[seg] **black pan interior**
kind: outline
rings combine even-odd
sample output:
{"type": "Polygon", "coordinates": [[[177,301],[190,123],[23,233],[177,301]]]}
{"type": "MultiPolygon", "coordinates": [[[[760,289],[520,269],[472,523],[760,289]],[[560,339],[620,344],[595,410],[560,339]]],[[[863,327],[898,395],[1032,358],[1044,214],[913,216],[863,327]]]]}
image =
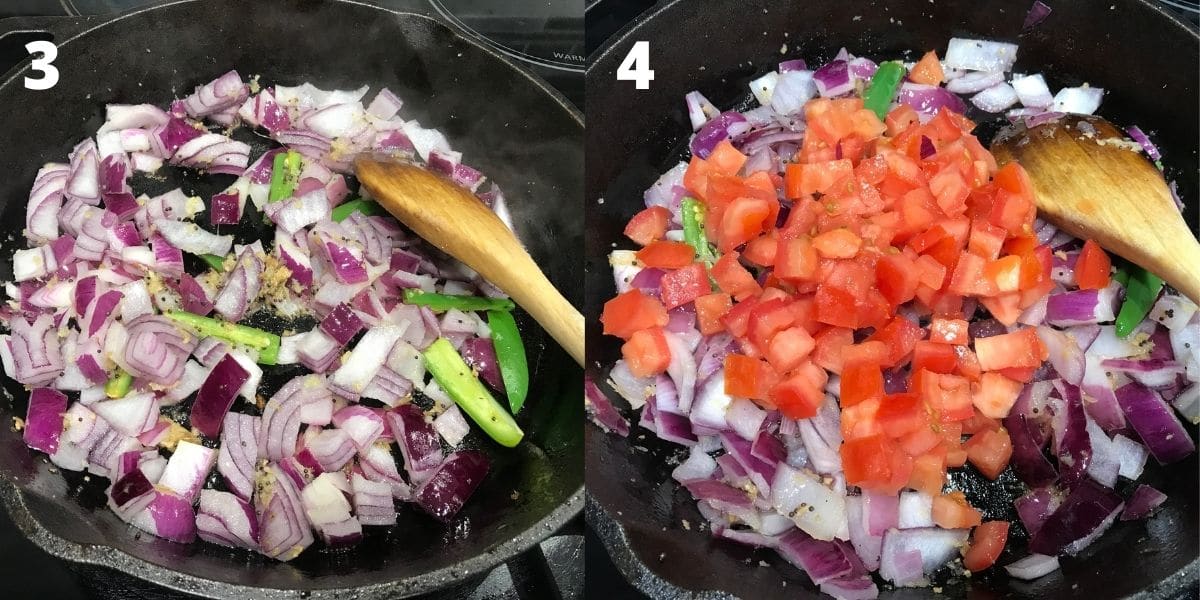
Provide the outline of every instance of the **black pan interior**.
{"type": "MultiPolygon", "coordinates": [[[[642,206],[642,192],[664,171],[684,157],[690,130],[682,95],[697,88],[720,108],[751,102],[746,83],[786,58],[807,58],[812,65],[830,59],[843,45],[859,56],[917,59],[927,49],[943,50],[949,37],[982,37],[1021,43],[1015,72],[1045,72],[1052,88],[1089,82],[1108,90],[1099,113],[1121,125],[1140,124],[1162,146],[1169,176],[1177,181],[1193,228],[1197,220],[1197,36],[1144,1],[1054,1],[1051,17],[1030,32],[1020,32],[1030,3],[1025,0],[981,3],[968,0],[899,3],[837,0],[756,0],[734,4],[717,0],[690,0],[662,3],[594,55],[588,77],[586,295],[589,371],[598,378],[619,354],[619,339],[602,337],[597,317],[615,288],[605,256],[615,247],[632,247],[622,234],[625,221],[642,206]],[[615,71],[636,40],[651,40],[650,65],[656,76],[649,91],[635,91],[631,82],[616,82],[615,71]]],[[[714,540],[696,524],[702,522],[689,495],[674,484],[669,475],[682,451],[635,426],[628,441],[587,428],[588,514],[626,576],[657,597],[689,597],[699,592],[734,594],[743,598],[805,597],[816,591],[804,575],[769,551],[753,551],[731,542],[714,540]]],[[[1171,495],[1165,509],[1152,520],[1119,524],[1077,558],[1063,560],[1063,571],[1026,584],[995,573],[944,582],[943,593],[954,598],[1112,598],[1141,594],[1163,598],[1195,586],[1198,547],[1197,464],[1196,455],[1167,469],[1152,465],[1142,479],[1171,495]]],[[[1021,485],[1010,472],[993,484],[969,469],[954,480],[992,518],[1016,520],[1009,498],[1021,485]]],[[[1001,565],[1023,556],[1025,535],[1017,524],[1001,565]]],[[[924,598],[929,590],[883,590],[881,598],[924,598]]],[[[997,130],[996,118],[974,113],[985,139],[997,130]]]]}
{"type": "MultiPolygon", "coordinates": [[[[75,142],[101,125],[105,103],[168,102],[233,67],[245,76],[261,75],[263,84],[311,82],[321,88],[389,87],[407,102],[401,114],[442,130],[468,162],[493,178],[506,193],[518,234],[553,282],[574,302],[581,302],[581,266],[575,255],[558,250],[583,243],[577,200],[582,192],[582,120],[558,95],[499,57],[421,15],[397,14],[350,2],[236,0],[221,2],[183,2],[126,15],[59,45],[60,83],[49,93],[24,90],[19,72],[0,87],[0,105],[8,108],[0,157],[7,175],[0,182],[4,254],[21,246],[25,201],[36,170],[46,161],[63,161],[75,142]]],[[[531,367],[530,401],[518,419],[528,436],[518,448],[506,451],[474,431],[465,443],[485,450],[493,460],[491,473],[454,523],[447,528],[406,505],[396,527],[371,533],[354,549],[309,551],[287,564],[205,543],[180,545],[135,532],[104,507],[103,483],[51,473],[45,459],[24,448],[19,434],[7,425],[0,429],[0,472],[23,492],[5,494],[15,518],[45,548],[67,558],[103,563],[174,588],[230,597],[238,585],[279,590],[361,589],[365,596],[395,597],[440,586],[487,569],[550,534],[577,510],[582,478],[580,369],[529,317],[520,315],[531,367]]],[[[156,193],[179,186],[206,199],[230,183],[233,176],[200,177],[164,166],[165,181],[140,180],[134,190],[156,193]]],[[[27,393],[5,377],[10,400],[0,400],[0,420],[10,424],[10,415],[24,416],[27,393]]],[[[262,231],[250,213],[236,230],[240,242],[257,238],[262,231]]],[[[286,370],[265,380],[261,394],[268,395],[293,374],[286,370]]],[[[11,261],[0,261],[0,280],[11,278],[11,261]]],[[[262,150],[265,142],[244,131],[239,136],[262,150]]]]}

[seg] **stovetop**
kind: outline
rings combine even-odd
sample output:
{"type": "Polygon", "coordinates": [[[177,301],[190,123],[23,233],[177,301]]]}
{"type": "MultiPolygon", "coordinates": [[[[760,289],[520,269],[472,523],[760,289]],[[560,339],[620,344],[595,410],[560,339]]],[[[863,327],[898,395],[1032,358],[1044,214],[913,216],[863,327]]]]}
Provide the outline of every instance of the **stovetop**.
{"type": "MultiPolygon", "coordinates": [[[[582,2],[573,0],[369,0],[380,7],[429,15],[468,31],[546,80],[582,110],[584,59],[582,2]]],[[[7,599],[50,598],[57,600],[160,599],[184,597],[112,570],[68,564],[40,550],[18,530],[4,510],[0,508],[0,581],[4,581],[2,597],[7,599]]],[[[583,566],[584,524],[580,516],[538,546],[481,577],[461,583],[437,593],[420,597],[424,600],[575,600],[583,597],[583,566]]],[[[151,0],[0,0],[0,18],[15,16],[60,16],[107,15],[155,3],[151,0]]],[[[0,38],[0,74],[27,57],[23,44],[46,36],[18,34],[0,38]]]]}

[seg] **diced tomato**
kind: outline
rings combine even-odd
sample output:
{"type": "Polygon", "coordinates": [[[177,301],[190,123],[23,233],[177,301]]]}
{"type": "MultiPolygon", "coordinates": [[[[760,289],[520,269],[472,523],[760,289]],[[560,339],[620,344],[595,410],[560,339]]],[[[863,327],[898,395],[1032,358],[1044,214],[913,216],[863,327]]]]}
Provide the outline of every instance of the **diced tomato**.
{"type": "Polygon", "coordinates": [[[910,80],[916,83],[935,86],[940,85],[944,78],[944,73],[938,57],[935,51],[928,51],[910,70],[908,76],[910,80]]]}
{"type": "Polygon", "coordinates": [[[725,359],[724,367],[725,381],[725,394],[756,400],[768,400],[770,391],[778,380],[778,376],[766,361],[738,354],[728,354],[725,359]]]}
{"type": "Polygon", "coordinates": [[[947,267],[938,261],[934,257],[927,255],[922,255],[917,258],[914,265],[919,283],[935,290],[942,288],[946,279],[947,267]]]}
{"type": "Polygon", "coordinates": [[[1109,284],[1111,269],[1111,260],[1105,251],[1095,242],[1087,239],[1076,261],[1074,272],[1076,281],[1080,289],[1103,289],[1109,284]]]}
{"type": "Polygon", "coordinates": [[[637,259],[648,267],[667,269],[676,269],[684,267],[692,263],[695,258],[695,249],[687,243],[664,240],[653,242],[637,252],[637,259]]]}
{"type": "Polygon", "coordinates": [[[1048,351],[1037,335],[1035,328],[1027,327],[1012,333],[974,339],[975,350],[981,370],[990,371],[1011,367],[1025,367],[1038,368],[1048,357],[1048,351]]]}
{"type": "Polygon", "coordinates": [[[958,372],[963,375],[967,380],[976,381],[981,377],[981,371],[977,357],[971,349],[965,346],[954,346],[955,351],[958,356],[958,372]]]}
{"type": "Polygon", "coordinates": [[[829,327],[814,336],[815,346],[813,357],[813,362],[819,366],[829,371],[841,374],[843,361],[843,349],[853,343],[854,334],[851,329],[840,327],[829,327]]]}
{"type": "Polygon", "coordinates": [[[847,440],[842,444],[841,452],[846,483],[868,489],[877,490],[887,487],[893,476],[893,454],[901,453],[883,433],[870,436],[847,440]]]}
{"type": "Polygon", "coordinates": [[[816,294],[817,320],[823,323],[852,329],[858,327],[858,322],[855,296],[845,290],[825,284],[818,284],[816,294]]]}
{"type": "Polygon", "coordinates": [[[665,371],[670,363],[671,355],[668,343],[663,329],[658,327],[636,331],[622,347],[622,354],[631,372],[638,377],[648,377],[665,371]]]}
{"type": "Polygon", "coordinates": [[[789,199],[809,198],[814,193],[825,193],[835,184],[853,174],[853,163],[848,159],[842,159],[825,162],[805,164],[794,163],[788,164],[785,173],[785,193],[789,199]]]}
{"type": "Polygon", "coordinates": [[[735,149],[729,139],[725,139],[718,143],[707,158],[709,164],[713,171],[730,176],[738,174],[748,157],[735,149]]]}
{"type": "Polygon", "coordinates": [[[906,104],[899,104],[888,113],[885,120],[885,124],[888,135],[895,136],[918,122],[918,116],[915,110],[910,106],[906,104]]]}
{"type": "Polygon", "coordinates": [[[668,321],[668,316],[661,302],[637,289],[631,289],[606,302],[600,319],[604,327],[602,333],[627,339],[637,331],[648,328],[665,326],[668,321]]]}
{"type": "Polygon", "coordinates": [[[861,361],[856,363],[844,366],[842,373],[840,395],[840,402],[843,407],[852,406],[861,402],[873,399],[879,399],[883,398],[884,384],[881,368],[876,364],[861,361]]]}
{"type": "Polygon", "coordinates": [[[868,340],[883,342],[888,350],[887,360],[881,364],[888,367],[899,365],[906,359],[913,350],[915,346],[924,336],[925,332],[911,321],[904,317],[896,317],[869,337],[868,340]]]}
{"type": "Polygon", "coordinates": [[[967,463],[967,452],[957,441],[952,443],[947,442],[943,445],[946,449],[946,466],[949,468],[961,467],[967,463]]]}
{"type": "Polygon", "coordinates": [[[972,572],[978,572],[989,568],[997,561],[1005,546],[1009,531],[1009,521],[988,521],[980,524],[973,530],[969,546],[963,556],[963,566],[972,572]]]}
{"type": "Polygon", "coordinates": [[[990,430],[996,430],[1001,428],[1001,424],[999,420],[988,417],[976,410],[974,415],[969,419],[962,421],[962,433],[968,435],[973,435],[980,432],[990,430]]]}
{"type": "Polygon", "coordinates": [[[730,310],[721,318],[721,322],[729,333],[736,337],[741,338],[746,336],[750,326],[750,314],[758,303],[757,299],[753,298],[749,298],[744,301],[734,304],[730,310]]]}
{"type": "Polygon", "coordinates": [[[766,299],[764,293],[764,297],[753,310],[750,317],[748,335],[749,339],[760,348],[766,349],[769,342],[776,333],[789,327],[793,323],[795,316],[790,307],[790,301],[783,298],[774,298],[766,299]]]}
{"type": "Polygon", "coordinates": [[[945,449],[938,453],[927,453],[921,454],[913,459],[913,468],[909,478],[908,487],[932,496],[938,496],[946,483],[945,449]]]}
{"type": "Polygon", "coordinates": [[[768,201],[756,198],[741,197],[734,200],[725,208],[720,224],[719,235],[717,241],[719,247],[722,252],[728,252],[762,234],[767,226],[767,220],[771,213],[771,206],[768,201]]]}
{"type": "Polygon", "coordinates": [[[958,490],[933,497],[933,520],[937,526],[948,529],[964,529],[979,525],[982,521],[982,516],[980,512],[968,504],[964,494],[958,490]]]}
{"type": "Polygon", "coordinates": [[[777,333],[771,338],[767,346],[767,359],[778,372],[785,373],[791,371],[805,361],[815,346],[815,342],[811,335],[801,326],[794,326],[777,333]]]}
{"type": "Polygon", "coordinates": [[[958,363],[958,357],[954,347],[928,340],[922,340],[915,343],[913,350],[912,367],[914,372],[926,369],[934,373],[945,374],[953,373],[957,369],[958,363]]]}
{"type": "Polygon", "coordinates": [[[876,418],[885,432],[889,437],[896,438],[914,431],[927,423],[924,405],[919,395],[915,393],[899,393],[885,396],[880,404],[876,418]]]}
{"type": "Polygon", "coordinates": [[[667,272],[661,279],[661,298],[666,308],[671,309],[688,303],[703,295],[710,293],[711,289],[706,270],[700,263],[692,263],[691,265],[672,271],[667,272]]]}
{"type": "Polygon", "coordinates": [[[724,331],[724,326],[721,322],[721,318],[731,309],[732,303],[730,295],[726,293],[718,292],[697,297],[694,301],[699,329],[703,335],[711,335],[724,331]]]}
{"type": "Polygon", "coordinates": [[[776,261],[777,250],[779,245],[779,238],[777,230],[773,229],[766,233],[748,242],[742,254],[745,259],[759,266],[768,267],[775,265],[776,261]]]}
{"type": "Polygon", "coordinates": [[[931,320],[929,341],[943,344],[960,345],[967,345],[969,342],[969,335],[968,331],[969,323],[963,319],[952,319],[935,317],[931,320]]]}
{"type": "Polygon", "coordinates": [[[759,293],[763,290],[756,281],[754,277],[739,261],[739,253],[731,252],[723,255],[717,260],[711,270],[711,274],[721,290],[732,295],[739,302],[759,293]]]}
{"type": "Polygon", "coordinates": [[[926,422],[913,431],[902,436],[897,441],[900,447],[908,454],[916,458],[936,449],[943,455],[942,443],[944,439],[940,433],[935,429],[936,425],[926,422]]]}
{"type": "Polygon", "coordinates": [[[964,444],[968,457],[968,461],[989,479],[995,480],[1007,466],[1012,456],[1013,449],[1010,436],[1006,430],[1002,428],[991,430],[985,430],[974,435],[964,444]]]}
{"type": "Polygon", "coordinates": [[[654,206],[645,209],[634,216],[625,227],[624,234],[629,238],[640,245],[645,246],[656,240],[660,239],[665,235],[670,217],[670,211],[661,206],[654,206]]]}
{"type": "Polygon", "coordinates": [[[962,175],[953,167],[939,172],[929,179],[929,191],[934,195],[936,203],[943,213],[949,216],[961,215],[966,209],[966,201],[971,191],[962,175]]]}
{"type": "MultiPolygon", "coordinates": [[[[771,399],[785,417],[796,419],[810,418],[816,415],[820,406],[824,400],[823,377],[818,376],[813,369],[799,369],[795,373],[775,386],[771,393],[771,399]]],[[[817,367],[816,371],[824,372],[817,367]]]]}
{"type": "Polygon", "coordinates": [[[701,200],[708,200],[708,177],[712,170],[707,161],[697,156],[693,155],[685,172],[683,180],[684,187],[701,200]]]}
{"type": "Polygon", "coordinates": [[[827,258],[835,258],[844,259],[854,257],[862,246],[862,239],[847,229],[835,229],[821,234],[812,239],[812,244],[820,256],[827,258]]]}
{"type": "Polygon", "coordinates": [[[1007,231],[984,220],[977,220],[972,223],[968,246],[969,251],[983,258],[991,260],[999,257],[1004,243],[1007,231]]]}
{"type": "Polygon", "coordinates": [[[988,417],[998,419],[1006,417],[1019,396],[1023,387],[1023,383],[1008,378],[998,373],[992,372],[987,372],[982,375],[972,394],[972,401],[979,412],[988,417]]]}
{"type": "Polygon", "coordinates": [[[875,271],[877,287],[884,296],[894,307],[909,301],[915,296],[920,275],[913,260],[902,254],[892,254],[880,258],[876,264],[875,271]]]}
{"type": "Polygon", "coordinates": [[[1019,256],[1008,255],[992,261],[987,261],[984,267],[983,276],[990,283],[989,287],[993,288],[1000,292],[1013,292],[1020,289],[1022,260],[1019,256]]]}
{"type": "Polygon", "coordinates": [[[776,255],[775,276],[786,281],[796,283],[813,280],[817,271],[818,261],[818,254],[810,239],[804,236],[794,238],[780,239],[778,243],[779,249],[776,255]]]}
{"type": "Polygon", "coordinates": [[[1016,292],[1009,292],[990,297],[982,297],[978,300],[991,314],[998,321],[1007,326],[1015,324],[1019,317],[1021,312],[1020,302],[1021,294],[1016,292]]]}
{"type": "Polygon", "coordinates": [[[950,282],[949,291],[955,294],[963,296],[993,296],[997,291],[994,281],[988,279],[985,272],[987,261],[981,257],[968,253],[960,256],[950,282]]]}

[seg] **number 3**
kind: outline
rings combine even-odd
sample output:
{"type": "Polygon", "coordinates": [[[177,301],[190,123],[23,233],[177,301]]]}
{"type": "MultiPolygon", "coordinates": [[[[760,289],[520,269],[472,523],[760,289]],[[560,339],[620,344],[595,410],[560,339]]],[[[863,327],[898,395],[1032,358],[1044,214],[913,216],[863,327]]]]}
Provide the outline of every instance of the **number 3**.
{"type": "Polygon", "coordinates": [[[59,72],[52,62],[57,58],[57,48],[52,42],[43,40],[29,42],[25,47],[30,54],[41,53],[42,57],[32,59],[32,69],[41,72],[42,76],[36,79],[24,77],[24,84],[27,89],[34,90],[46,90],[52,88],[59,81],[59,72]]]}
{"type": "Polygon", "coordinates": [[[649,68],[649,41],[637,41],[617,69],[617,81],[634,81],[636,89],[647,90],[654,79],[655,71],[649,68]]]}

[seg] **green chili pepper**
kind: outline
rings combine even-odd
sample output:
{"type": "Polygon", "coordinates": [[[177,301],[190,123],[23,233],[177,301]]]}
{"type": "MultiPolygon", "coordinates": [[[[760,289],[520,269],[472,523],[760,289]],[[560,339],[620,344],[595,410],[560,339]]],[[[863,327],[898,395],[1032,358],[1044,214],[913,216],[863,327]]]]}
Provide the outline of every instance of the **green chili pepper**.
{"type": "Polygon", "coordinates": [[[212,254],[200,254],[199,257],[201,259],[213,269],[219,271],[223,271],[226,258],[224,257],[212,254]]]}
{"type": "Polygon", "coordinates": [[[269,191],[268,202],[274,202],[289,198],[293,193],[298,183],[301,167],[301,156],[297,152],[291,150],[274,155],[273,167],[269,191]]]}
{"type": "Polygon", "coordinates": [[[495,441],[506,447],[515,447],[523,437],[523,432],[509,413],[486,389],[461,356],[446,338],[439,338],[422,353],[426,367],[443,390],[495,441]]]}
{"type": "Polygon", "coordinates": [[[898,61],[891,61],[880,64],[863,95],[864,108],[872,110],[881,119],[886,118],[888,108],[905,73],[905,69],[902,63],[898,61]]]}
{"type": "Polygon", "coordinates": [[[365,216],[383,215],[388,214],[386,210],[376,202],[369,200],[359,198],[342,203],[333,209],[331,213],[331,219],[336,222],[340,222],[355,212],[361,213],[365,216]]]}
{"type": "Polygon", "coordinates": [[[518,413],[524,404],[528,392],[529,376],[524,346],[511,312],[491,310],[488,314],[488,322],[499,369],[503,380],[511,411],[514,415],[518,413]]]}
{"type": "Polygon", "coordinates": [[[1157,299],[1163,285],[1163,281],[1152,273],[1131,264],[1128,268],[1128,281],[1126,285],[1126,294],[1115,322],[1115,331],[1118,337],[1126,337],[1143,321],[1157,299]]]}
{"type": "Polygon", "coordinates": [[[133,379],[132,375],[118,368],[118,374],[107,381],[104,388],[105,394],[108,398],[113,399],[123,398],[130,390],[133,379]]]}
{"type": "Polygon", "coordinates": [[[281,340],[280,336],[260,329],[219,320],[179,310],[166,311],[165,316],[193,330],[199,335],[210,337],[216,337],[231,343],[250,347],[258,350],[258,364],[273,365],[277,363],[281,340]]]}
{"type": "Polygon", "coordinates": [[[444,311],[452,309],[467,311],[494,310],[509,311],[514,310],[515,306],[512,300],[505,298],[493,298],[463,295],[452,295],[426,292],[416,289],[407,289],[404,293],[404,298],[406,303],[415,305],[426,306],[435,311],[444,311]]]}
{"type": "Polygon", "coordinates": [[[697,258],[710,267],[716,262],[717,257],[711,245],[707,240],[704,223],[705,219],[705,207],[700,201],[687,197],[682,200],[681,211],[685,241],[696,250],[697,258]]]}
{"type": "Polygon", "coordinates": [[[1123,288],[1128,286],[1129,274],[1127,270],[1123,267],[1119,267],[1116,272],[1113,276],[1113,280],[1120,284],[1123,288]]]}

